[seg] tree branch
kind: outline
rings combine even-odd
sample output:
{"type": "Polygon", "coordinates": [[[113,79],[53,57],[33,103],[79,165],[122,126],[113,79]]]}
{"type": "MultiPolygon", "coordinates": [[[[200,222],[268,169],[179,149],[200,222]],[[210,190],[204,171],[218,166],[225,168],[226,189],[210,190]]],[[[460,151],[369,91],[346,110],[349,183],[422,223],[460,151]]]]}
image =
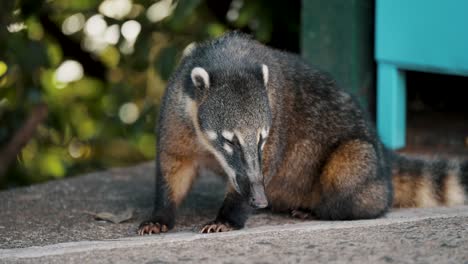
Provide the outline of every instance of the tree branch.
{"type": "Polygon", "coordinates": [[[34,134],[38,125],[47,117],[48,112],[48,108],[46,104],[42,103],[34,107],[30,115],[26,121],[13,137],[10,142],[6,145],[4,149],[0,151],[0,179],[5,177],[5,173],[11,162],[15,160],[15,159],[22,149],[27,143],[34,134]]]}

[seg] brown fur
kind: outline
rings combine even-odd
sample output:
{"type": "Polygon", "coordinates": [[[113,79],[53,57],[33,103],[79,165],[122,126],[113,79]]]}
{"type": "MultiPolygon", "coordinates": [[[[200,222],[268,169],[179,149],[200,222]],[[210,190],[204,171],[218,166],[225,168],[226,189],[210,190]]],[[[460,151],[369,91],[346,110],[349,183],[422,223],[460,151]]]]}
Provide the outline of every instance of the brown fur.
{"type": "Polygon", "coordinates": [[[183,200],[190,188],[197,174],[198,169],[197,152],[196,148],[197,144],[195,134],[193,129],[175,115],[169,115],[166,117],[168,120],[168,131],[177,131],[172,133],[164,133],[164,139],[161,143],[160,147],[164,150],[160,152],[161,169],[166,180],[169,191],[169,195],[174,202],[176,206],[183,200]]]}
{"type": "Polygon", "coordinates": [[[393,178],[394,193],[393,207],[399,208],[400,207],[412,207],[416,206],[416,201],[414,200],[416,188],[417,188],[416,182],[418,179],[409,175],[395,175],[391,178],[393,178]]]}
{"type": "Polygon", "coordinates": [[[416,195],[414,199],[417,207],[434,207],[438,205],[439,205],[438,199],[437,198],[437,194],[433,182],[426,177],[421,177],[419,182],[417,182],[416,189],[416,195]]]}
{"type": "Polygon", "coordinates": [[[164,171],[166,171],[166,180],[168,184],[170,198],[174,201],[176,206],[178,206],[186,195],[192,184],[197,172],[197,166],[195,162],[192,158],[186,159],[188,158],[165,157],[161,156],[161,160],[165,166],[164,171]]]}
{"type": "Polygon", "coordinates": [[[436,206],[440,204],[433,185],[431,181],[422,175],[393,175],[393,183],[395,192],[394,196],[393,207],[401,208],[402,207],[406,208],[413,207],[432,207],[436,206]]]}
{"type": "MultiPolygon", "coordinates": [[[[167,116],[167,125],[166,129],[171,133],[164,133],[164,141],[161,142],[161,149],[160,153],[161,167],[162,171],[167,183],[171,200],[178,206],[183,200],[190,189],[195,178],[197,177],[200,170],[205,168],[223,176],[224,172],[211,153],[206,150],[206,140],[203,136],[197,137],[197,127],[191,127],[185,121],[175,114],[167,116]]],[[[197,108],[195,104],[188,104],[185,109],[190,118],[196,119],[197,108]]],[[[180,102],[186,99],[180,96],[180,102]]]]}
{"type": "MultiPolygon", "coordinates": [[[[364,187],[361,191],[356,193],[355,200],[356,198],[356,204],[359,204],[360,207],[378,211],[383,209],[385,203],[384,198],[381,194],[386,192],[384,184],[380,182],[372,182],[364,187]]],[[[360,212],[355,212],[356,215],[360,212]]]]}
{"type": "MultiPolygon", "coordinates": [[[[274,118],[273,123],[281,123],[290,122],[288,129],[289,136],[286,143],[282,137],[284,132],[276,130],[282,127],[271,126],[270,135],[266,143],[263,153],[263,173],[265,177],[265,186],[267,195],[273,211],[283,212],[298,208],[311,209],[320,202],[320,186],[317,172],[320,166],[321,160],[318,158],[323,151],[322,146],[308,139],[310,131],[300,125],[308,122],[307,117],[299,114],[293,114],[285,118],[286,120],[281,120],[282,116],[276,114],[277,109],[273,107],[274,118]],[[279,161],[277,150],[283,147],[285,148],[283,158],[279,161]]],[[[270,88],[269,93],[270,103],[281,103],[284,111],[290,113],[294,113],[295,98],[293,94],[286,93],[281,95],[281,102],[272,101],[279,97],[275,94],[276,89],[270,88]]],[[[276,85],[273,81],[270,85],[276,85]]],[[[279,74],[278,78],[283,77],[279,74]]]]}
{"type": "Polygon", "coordinates": [[[443,167],[443,171],[433,165],[439,160],[428,160],[420,159],[425,163],[421,171],[403,172],[394,169],[392,178],[394,187],[394,196],[393,207],[424,207],[447,206],[460,205],[464,204],[465,197],[465,193],[459,179],[460,175],[459,163],[455,161],[450,162],[447,167],[443,167]],[[435,181],[433,173],[438,173],[443,180],[435,181]]]}
{"type": "Polygon", "coordinates": [[[387,187],[383,181],[379,180],[375,177],[378,159],[374,148],[370,143],[359,140],[351,140],[340,145],[329,157],[324,167],[320,178],[321,188],[321,192],[326,197],[334,196],[338,193],[342,196],[351,198],[342,198],[345,199],[351,199],[354,201],[349,205],[353,215],[364,215],[368,212],[377,212],[385,210],[387,204],[386,195],[382,195],[388,192],[387,187]]]}
{"type": "Polygon", "coordinates": [[[457,175],[459,175],[454,171],[449,171],[447,178],[445,179],[443,191],[444,194],[443,199],[444,204],[448,206],[463,205],[465,202],[465,198],[466,196],[463,188],[460,183],[459,179],[457,175]]]}
{"type": "Polygon", "coordinates": [[[342,145],[330,155],[330,157],[323,170],[320,180],[324,192],[333,192],[342,191],[346,192],[363,183],[369,175],[375,174],[375,166],[370,166],[368,165],[376,163],[376,155],[372,146],[368,143],[357,140],[353,140],[342,145]]]}
{"type": "MultiPolygon", "coordinates": [[[[308,152],[313,152],[313,146],[306,140],[302,140],[288,147],[286,158],[277,169],[277,173],[272,177],[266,180],[266,193],[274,211],[285,211],[294,208],[309,208],[319,202],[320,198],[319,186],[313,174],[313,172],[318,164],[311,162],[309,155],[303,155],[308,152]]],[[[268,164],[270,158],[269,153],[267,150],[264,164],[268,164]]],[[[264,167],[264,170],[268,170],[270,168],[264,167]]]]}

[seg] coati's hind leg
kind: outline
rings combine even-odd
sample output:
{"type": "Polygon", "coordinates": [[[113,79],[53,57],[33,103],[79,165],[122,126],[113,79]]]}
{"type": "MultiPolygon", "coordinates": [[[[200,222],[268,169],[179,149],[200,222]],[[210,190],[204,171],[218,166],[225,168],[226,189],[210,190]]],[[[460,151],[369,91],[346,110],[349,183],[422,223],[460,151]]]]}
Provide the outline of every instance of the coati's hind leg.
{"type": "Polygon", "coordinates": [[[337,148],[330,156],[323,169],[320,180],[321,186],[321,201],[315,209],[316,216],[321,219],[338,220],[366,219],[379,217],[387,211],[391,203],[392,197],[391,180],[389,174],[379,167],[378,157],[374,146],[367,142],[359,140],[352,140],[341,144],[337,148]]]}
{"type": "Polygon", "coordinates": [[[200,231],[202,233],[207,233],[224,232],[237,229],[243,228],[250,212],[251,208],[248,204],[246,200],[231,187],[229,187],[228,191],[221,207],[215,220],[205,224],[200,231]]]}
{"type": "Polygon", "coordinates": [[[140,224],[137,232],[139,235],[166,232],[174,227],[175,221],[176,208],[183,200],[187,194],[192,184],[197,172],[197,167],[195,161],[189,158],[160,154],[157,159],[156,172],[156,193],[154,209],[150,219],[140,224]]]}
{"type": "Polygon", "coordinates": [[[309,219],[313,218],[311,210],[304,209],[300,208],[302,209],[294,209],[290,211],[290,215],[294,218],[300,219],[303,220],[309,219]]]}

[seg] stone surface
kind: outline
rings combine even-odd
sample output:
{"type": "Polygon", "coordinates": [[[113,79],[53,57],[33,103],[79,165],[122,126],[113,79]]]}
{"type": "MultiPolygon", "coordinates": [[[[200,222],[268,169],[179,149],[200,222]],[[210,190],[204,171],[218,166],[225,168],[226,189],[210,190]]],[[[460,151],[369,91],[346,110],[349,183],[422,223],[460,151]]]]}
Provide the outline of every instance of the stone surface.
{"type": "MultiPolygon", "coordinates": [[[[93,173],[84,176],[27,187],[0,192],[0,248],[15,248],[45,245],[72,241],[113,239],[136,235],[136,226],[150,215],[152,209],[154,190],[154,167],[151,163],[138,166],[93,173]],[[115,224],[94,220],[94,213],[107,212],[117,214],[132,208],[134,217],[128,221],[120,224],[115,224]]],[[[213,219],[223,200],[225,185],[222,178],[211,175],[206,175],[199,179],[179,211],[175,231],[197,231],[205,223],[213,219]]],[[[295,223],[301,221],[278,215],[265,213],[255,215],[249,219],[247,226],[252,227],[273,224],[295,223]]]]}
{"type": "Polygon", "coordinates": [[[245,229],[226,233],[204,235],[196,233],[202,224],[212,219],[221,203],[225,187],[222,179],[206,175],[199,180],[179,212],[176,229],[168,234],[139,237],[135,232],[138,224],[150,215],[153,197],[154,168],[150,163],[134,167],[94,173],[79,177],[23,188],[0,192],[0,263],[149,263],[180,262],[233,263],[314,262],[327,263],[331,262],[429,263],[468,263],[468,207],[394,210],[384,218],[358,221],[306,221],[293,219],[288,216],[259,212],[250,218],[245,229]],[[133,210],[133,218],[121,224],[115,224],[95,220],[93,214],[102,212],[121,213],[128,209],[133,210]]]}

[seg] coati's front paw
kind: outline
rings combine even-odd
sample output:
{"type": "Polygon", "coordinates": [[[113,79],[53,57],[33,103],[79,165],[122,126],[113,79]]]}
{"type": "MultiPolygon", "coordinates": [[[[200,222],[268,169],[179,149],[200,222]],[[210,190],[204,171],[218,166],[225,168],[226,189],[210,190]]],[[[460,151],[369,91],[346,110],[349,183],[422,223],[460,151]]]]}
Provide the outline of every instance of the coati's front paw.
{"type": "Polygon", "coordinates": [[[230,223],[224,222],[224,223],[216,221],[212,221],[204,225],[200,231],[200,233],[208,233],[227,232],[233,230],[237,229],[235,228],[229,224],[230,223]]]}
{"type": "Polygon", "coordinates": [[[159,223],[160,222],[146,221],[142,223],[141,223],[138,229],[137,233],[138,235],[153,234],[165,233],[169,230],[168,225],[159,223]]]}

